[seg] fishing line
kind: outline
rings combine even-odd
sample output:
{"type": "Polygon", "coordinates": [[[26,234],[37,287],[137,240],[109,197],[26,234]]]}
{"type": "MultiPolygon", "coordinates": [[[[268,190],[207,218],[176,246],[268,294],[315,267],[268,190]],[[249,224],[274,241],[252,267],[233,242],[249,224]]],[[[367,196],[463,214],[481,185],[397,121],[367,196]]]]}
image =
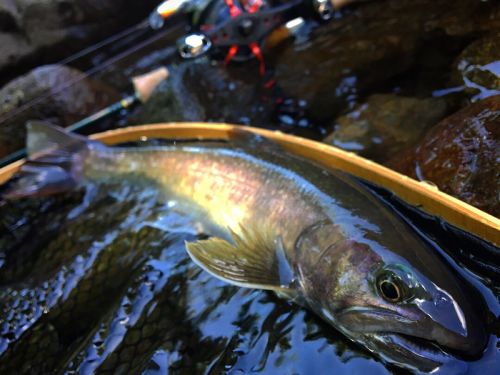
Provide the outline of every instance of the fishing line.
{"type": "Polygon", "coordinates": [[[138,24],[124,30],[110,37],[84,49],[56,63],[58,65],[65,65],[78,59],[100,49],[109,44],[117,41],[131,35],[135,32],[145,31],[143,30],[149,27],[149,23],[146,19],[138,24]]]}
{"type": "Polygon", "coordinates": [[[102,71],[133,53],[139,50],[173,32],[181,26],[181,24],[175,28],[171,28],[164,31],[159,32],[150,38],[130,48],[107,60],[103,63],[85,72],[82,76],[67,83],[54,92],[49,92],[34,99],[0,117],[0,124],[13,118],[23,112],[33,107],[49,97],[59,95],[64,91],[92,75],[102,71]]]}

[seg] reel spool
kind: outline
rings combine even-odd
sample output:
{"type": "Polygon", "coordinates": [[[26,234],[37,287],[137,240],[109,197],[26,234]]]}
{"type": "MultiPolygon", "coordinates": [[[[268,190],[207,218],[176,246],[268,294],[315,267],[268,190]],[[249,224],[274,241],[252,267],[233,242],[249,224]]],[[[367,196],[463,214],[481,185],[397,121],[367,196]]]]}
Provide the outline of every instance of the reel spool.
{"type": "Polygon", "coordinates": [[[152,28],[159,28],[163,27],[167,19],[171,19],[180,14],[184,14],[189,20],[187,24],[191,31],[177,42],[180,57],[188,59],[197,58],[209,52],[213,58],[223,58],[226,64],[232,61],[246,61],[255,57],[259,62],[261,75],[265,72],[264,60],[261,49],[261,45],[265,38],[274,30],[304,16],[326,21],[332,18],[334,10],[330,0],[295,0],[272,2],[268,0],[167,0],[159,6],[150,18],[150,24],[152,28]]]}

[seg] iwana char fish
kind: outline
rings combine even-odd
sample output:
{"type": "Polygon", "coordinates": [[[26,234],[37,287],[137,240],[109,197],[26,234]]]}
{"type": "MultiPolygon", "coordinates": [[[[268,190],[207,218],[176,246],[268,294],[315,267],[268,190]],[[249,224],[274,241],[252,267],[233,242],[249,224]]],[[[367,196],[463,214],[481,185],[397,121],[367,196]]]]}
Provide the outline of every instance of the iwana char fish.
{"type": "Polygon", "coordinates": [[[285,151],[265,139],[248,139],[246,143],[196,142],[174,144],[170,146],[129,148],[110,147],[44,124],[30,123],[27,146],[31,161],[23,166],[19,175],[5,187],[4,197],[10,199],[33,195],[46,195],[95,183],[120,181],[157,186],[163,197],[199,223],[210,238],[185,244],[194,262],[216,277],[238,286],[272,291],[313,311],[350,339],[362,345],[386,362],[418,371],[432,371],[462,356],[479,356],[488,342],[479,307],[466,297],[467,284],[452,270],[451,266],[394,213],[384,205],[358,180],[342,172],[329,170],[285,151]]]}

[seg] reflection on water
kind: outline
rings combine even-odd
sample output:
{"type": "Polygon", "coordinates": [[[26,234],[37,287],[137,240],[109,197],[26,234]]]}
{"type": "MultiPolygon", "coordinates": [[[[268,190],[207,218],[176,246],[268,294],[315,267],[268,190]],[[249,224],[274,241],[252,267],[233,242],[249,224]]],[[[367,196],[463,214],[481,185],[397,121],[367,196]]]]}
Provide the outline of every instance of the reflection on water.
{"type": "MultiPolygon", "coordinates": [[[[212,373],[313,374],[331,371],[337,374],[374,374],[401,373],[405,371],[386,366],[304,309],[277,298],[272,293],[229,286],[204,272],[191,262],[184,249],[184,241],[196,239],[194,224],[159,200],[154,190],[140,190],[126,185],[98,188],[88,208],[75,211],[83,195],[77,194],[57,198],[4,204],[1,208],[0,242],[2,259],[0,283],[0,373],[72,373],[155,374],[170,373],[193,374],[212,373]]],[[[492,373],[500,357],[495,345],[498,340],[492,337],[490,348],[483,359],[471,364],[470,372],[492,373]]],[[[495,318],[499,313],[498,301],[487,287],[474,278],[492,309],[491,327],[498,326],[495,318]]]]}

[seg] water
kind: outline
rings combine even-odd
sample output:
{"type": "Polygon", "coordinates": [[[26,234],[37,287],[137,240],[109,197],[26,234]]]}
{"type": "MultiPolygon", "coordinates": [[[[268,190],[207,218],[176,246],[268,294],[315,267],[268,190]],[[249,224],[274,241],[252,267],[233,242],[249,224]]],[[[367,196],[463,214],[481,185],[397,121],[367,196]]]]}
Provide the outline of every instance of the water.
{"type": "MultiPolygon", "coordinates": [[[[98,187],[89,207],[81,208],[82,192],[50,199],[3,203],[1,209],[0,243],[1,265],[0,288],[0,373],[43,373],[184,374],[252,373],[265,374],[306,374],[332,372],[336,374],[403,374],[408,372],[384,364],[306,310],[276,297],[272,293],[230,286],[214,278],[192,263],[184,249],[184,242],[204,237],[196,232],[195,225],[167,202],[159,201],[156,190],[120,185],[98,187]]],[[[468,373],[492,374],[500,362],[499,335],[498,249],[444,225],[436,225],[435,220],[409,210],[383,192],[378,192],[426,235],[428,239],[477,290],[471,289],[471,299],[479,290],[491,311],[487,324],[491,333],[490,345],[482,358],[474,362],[459,362],[458,369],[468,368],[468,373]],[[475,249],[464,254],[463,249],[475,249]]]]}

